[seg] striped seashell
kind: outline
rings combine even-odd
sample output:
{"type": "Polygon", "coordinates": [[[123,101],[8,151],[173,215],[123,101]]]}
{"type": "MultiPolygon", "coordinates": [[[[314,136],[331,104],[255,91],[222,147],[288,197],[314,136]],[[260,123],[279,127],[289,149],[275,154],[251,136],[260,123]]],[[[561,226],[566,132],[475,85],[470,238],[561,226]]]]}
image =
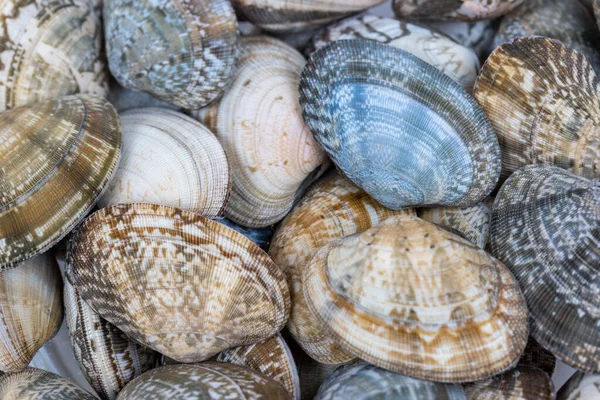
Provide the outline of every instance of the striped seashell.
{"type": "Polygon", "coordinates": [[[584,371],[600,371],[600,305],[597,300],[600,293],[600,283],[596,278],[600,269],[600,244],[598,238],[600,227],[600,182],[577,176],[558,167],[538,165],[526,166],[513,174],[501,188],[494,203],[490,232],[492,253],[509,267],[521,285],[529,307],[532,335],[539,343],[567,364],[584,371]]]}
{"type": "Polygon", "coordinates": [[[518,367],[486,380],[472,383],[464,385],[467,400],[554,400],[554,387],[550,378],[540,369],[528,366],[518,366],[518,367]]]}
{"type": "Polygon", "coordinates": [[[109,206],[95,213],[79,226],[71,239],[67,266],[70,280],[81,296],[100,316],[115,325],[131,338],[179,362],[197,362],[208,358],[227,348],[258,343],[280,331],[289,317],[290,299],[284,275],[265,253],[244,236],[218,223],[192,212],[164,206],[145,204],[109,206]]]}
{"type": "Polygon", "coordinates": [[[364,40],[344,40],[331,43],[313,54],[302,74],[300,85],[300,101],[305,121],[315,137],[345,176],[386,207],[396,209],[418,206],[443,206],[466,207],[476,205],[495,187],[500,171],[500,149],[491,125],[485,115],[472,98],[460,86],[431,66],[409,53],[391,46],[364,40]]]}
{"type": "Polygon", "coordinates": [[[503,15],[514,9],[526,1],[524,0],[416,0],[393,0],[393,9],[397,16],[401,18],[428,20],[475,21],[495,18],[503,15]]]}
{"type": "Polygon", "coordinates": [[[461,45],[471,49],[479,56],[479,58],[485,60],[489,54],[498,26],[497,20],[483,20],[470,22],[466,21],[428,21],[427,26],[440,32],[446,35],[461,45]]]}
{"type": "Polygon", "coordinates": [[[263,36],[241,38],[241,54],[232,85],[222,99],[207,109],[193,112],[194,116],[215,132],[227,154],[232,174],[232,190],[224,213],[228,218],[241,225],[256,228],[269,226],[279,221],[288,213],[306,185],[322,172],[327,157],[312,136],[303,121],[298,102],[297,87],[305,60],[298,52],[279,40],[263,36]]]}
{"type": "Polygon", "coordinates": [[[160,99],[184,108],[199,108],[207,105],[220,96],[229,82],[234,69],[237,43],[237,23],[233,9],[228,0],[105,0],[103,12],[106,44],[110,71],[120,84],[126,88],[147,92],[160,99]]]}
{"type": "Polygon", "coordinates": [[[190,399],[216,400],[225,399],[241,399],[250,400],[269,399],[286,400],[290,398],[284,388],[277,382],[247,368],[231,364],[212,362],[205,362],[197,365],[173,365],[157,368],[147,372],[127,385],[119,395],[117,400],[157,400],[190,399]]]}
{"type": "Polygon", "coordinates": [[[240,225],[226,218],[222,218],[220,219],[216,219],[216,221],[242,234],[264,250],[267,251],[271,242],[274,233],[275,227],[271,226],[263,228],[248,228],[240,225]]]}
{"type": "Polygon", "coordinates": [[[105,61],[101,55],[102,49],[102,33],[100,19],[93,13],[88,0],[2,0],[0,4],[0,25],[3,33],[0,38],[0,111],[76,93],[86,93],[104,96],[107,90],[107,74],[105,61]]]}
{"type": "Polygon", "coordinates": [[[536,163],[556,165],[588,178],[600,177],[600,102],[598,80],[591,65],[582,54],[570,49],[557,41],[540,37],[528,37],[515,40],[496,49],[483,66],[474,90],[474,97],[484,110],[493,125],[501,146],[502,167],[501,182],[522,166],[536,163]]]}
{"type": "Polygon", "coordinates": [[[104,400],[110,399],[114,400],[122,388],[130,381],[156,365],[158,355],[153,351],[142,346],[130,339],[119,329],[102,318],[85,303],[75,288],[66,279],[64,289],[64,297],[66,317],[72,350],[85,377],[100,397],[104,400]]]}
{"type": "Polygon", "coordinates": [[[58,332],[63,320],[62,283],[60,272],[55,260],[50,254],[46,253],[27,261],[15,268],[0,271],[0,371],[7,372],[16,372],[26,367],[40,348],[58,332]]]}
{"type": "Polygon", "coordinates": [[[88,392],[73,383],[69,380],[50,372],[32,368],[28,368],[19,372],[1,375],[0,378],[0,399],[7,400],[97,400],[97,398],[88,392]]]}
{"type": "Polygon", "coordinates": [[[304,273],[304,292],[309,308],[345,350],[376,366],[418,378],[441,382],[462,382],[486,379],[515,365],[526,345],[528,333],[527,308],[517,282],[503,264],[469,242],[432,224],[413,216],[398,216],[389,218],[367,231],[335,241],[321,249],[311,260],[304,273]]]}
{"type": "Polygon", "coordinates": [[[434,67],[462,86],[468,92],[472,91],[480,65],[476,54],[470,49],[462,46],[445,36],[425,27],[402,21],[370,15],[364,15],[356,17],[351,17],[327,27],[313,38],[313,45],[316,51],[333,41],[348,39],[366,39],[384,43],[411,53],[434,67]]]}
{"type": "Polygon", "coordinates": [[[110,83],[110,89],[107,98],[110,103],[120,112],[126,111],[132,109],[153,107],[156,108],[165,108],[180,111],[181,108],[161,100],[146,92],[136,91],[125,88],[113,79],[110,83]]]}
{"type": "Polygon", "coordinates": [[[530,366],[535,367],[543,371],[550,377],[552,377],[555,371],[557,362],[556,357],[550,352],[542,347],[534,338],[530,336],[523,354],[519,362],[519,366],[530,366]]]}
{"type": "Polygon", "coordinates": [[[600,375],[585,374],[578,370],[557,393],[557,400],[597,400],[600,396],[600,375]]]}
{"type": "Polygon", "coordinates": [[[116,204],[144,202],[160,204],[198,212],[209,218],[219,216],[225,207],[230,190],[229,168],[225,152],[216,137],[205,127],[194,119],[175,111],[156,108],[146,108],[126,111],[120,115],[123,131],[122,157],[113,179],[99,202],[100,207],[116,204]]]}
{"type": "Polygon", "coordinates": [[[381,221],[393,215],[414,214],[414,210],[394,211],[382,207],[364,192],[332,171],[312,187],[303,199],[284,220],[276,231],[268,253],[286,276],[291,293],[292,307],[287,327],[292,336],[300,345],[306,353],[319,362],[331,364],[338,364],[350,361],[354,356],[342,350],[324,330],[321,323],[309,310],[303,294],[303,271],[311,259],[320,248],[338,238],[364,231],[376,225],[381,221]]]}

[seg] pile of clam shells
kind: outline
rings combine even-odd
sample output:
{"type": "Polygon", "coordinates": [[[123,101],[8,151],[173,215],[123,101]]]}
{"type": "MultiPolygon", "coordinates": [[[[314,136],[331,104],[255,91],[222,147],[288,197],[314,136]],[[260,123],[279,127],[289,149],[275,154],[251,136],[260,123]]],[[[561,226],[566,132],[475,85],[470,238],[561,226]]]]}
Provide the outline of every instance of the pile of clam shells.
{"type": "Polygon", "coordinates": [[[88,400],[202,399],[327,400],[413,399],[600,400],[600,79],[600,0],[0,0],[0,399],[88,400]],[[50,355],[46,366],[31,361],[54,340],[65,321],[69,345],[50,355]],[[578,370],[561,389],[552,378],[559,363],[578,370]],[[81,373],[66,373],[54,367],[72,357],[81,373]]]}

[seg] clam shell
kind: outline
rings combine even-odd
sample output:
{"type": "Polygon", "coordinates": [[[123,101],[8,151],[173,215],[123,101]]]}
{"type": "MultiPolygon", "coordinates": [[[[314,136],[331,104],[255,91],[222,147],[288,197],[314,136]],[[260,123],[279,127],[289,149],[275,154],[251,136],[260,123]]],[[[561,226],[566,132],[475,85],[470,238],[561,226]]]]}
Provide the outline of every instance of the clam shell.
{"type": "Polygon", "coordinates": [[[263,228],[248,228],[240,225],[226,218],[216,219],[217,222],[221,223],[238,232],[242,234],[252,241],[261,248],[266,251],[268,250],[270,244],[275,230],[274,226],[271,226],[263,228]]]}
{"type": "Polygon", "coordinates": [[[237,23],[231,3],[226,0],[105,0],[103,12],[105,31],[106,46],[110,70],[119,83],[126,88],[147,92],[160,99],[184,108],[201,108],[220,96],[230,80],[235,64],[237,33],[237,23]]]}
{"type": "Polygon", "coordinates": [[[82,223],[71,239],[68,260],[68,271],[71,281],[82,297],[98,314],[121,329],[131,338],[180,362],[197,362],[208,358],[229,347],[252,344],[272,336],[283,327],[289,315],[290,301],[284,275],[265,253],[244,236],[223,225],[192,212],[164,206],[145,204],[131,204],[107,207],[95,213],[82,223]]]}
{"type": "Polygon", "coordinates": [[[557,400],[597,400],[600,396],[600,375],[584,374],[583,372],[577,371],[557,393],[557,400]]]}
{"type": "Polygon", "coordinates": [[[0,371],[7,372],[13,372],[21,370],[26,367],[40,348],[58,332],[63,320],[62,281],[59,269],[53,256],[46,253],[27,261],[15,268],[8,269],[0,272],[0,330],[1,334],[0,347],[0,371]]]}
{"type": "Polygon", "coordinates": [[[130,339],[119,329],[102,318],[85,303],[74,287],[66,279],[64,289],[64,298],[67,322],[71,345],[75,356],[85,377],[102,399],[115,399],[122,388],[130,381],[156,365],[157,356],[155,352],[140,345],[130,339]]]}
{"type": "Polygon", "coordinates": [[[502,162],[502,181],[522,166],[538,163],[556,165],[586,177],[600,177],[600,106],[598,80],[591,65],[583,55],[554,40],[540,37],[528,37],[515,40],[496,49],[483,66],[474,90],[474,96],[488,116],[500,141],[502,162]]]}
{"type": "Polygon", "coordinates": [[[370,15],[364,15],[356,17],[351,17],[327,27],[313,38],[313,46],[316,51],[332,41],[347,39],[366,39],[384,43],[411,53],[434,67],[445,74],[464,88],[468,92],[472,91],[479,68],[479,62],[476,54],[470,49],[462,46],[445,36],[425,27],[402,21],[370,15]]]}
{"type": "Polygon", "coordinates": [[[598,232],[600,228],[600,182],[587,180],[554,166],[533,165],[525,167],[513,174],[501,188],[494,203],[490,232],[492,253],[509,267],[521,285],[529,307],[532,335],[540,344],[568,364],[585,371],[600,371],[600,305],[598,301],[600,286],[597,277],[600,266],[598,232]]]}
{"type": "Polygon", "coordinates": [[[234,222],[249,227],[265,227],[280,221],[290,210],[306,184],[311,182],[321,171],[321,166],[326,162],[326,156],[304,124],[298,102],[297,87],[305,60],[298,52],[279,40],[263,37],[246,37],[241,39],[241,53],[231,88],[218,103],[193,115],[215,132],[227,154],[232,174],[232,186],[230,198],[224,214],[234,222]]]}
{"type": "Polygon", "coordinates": [[[300,86],[300,101],[306,123],[338,168],[352,181],[386,207],[395,209],[424,205],[465,207],[475,205],[491,192],[497,181],[500,170],[500,149],[491,125],[478,105],[460,86],[431,66],[409,53],[391,46],[364,40],[344,40],[331,43],[313,54],[302,74],[300,86]]]}
{"type": "Polygon", "coordinates": [[[313,258],[304,272],[304,292],[309,308],[345,350],[368,362],[383,368],[419,378],[441,382],[465,382],[488,378],[515,365],[526,345],[528,332],[526,304],[516,281],[503,264],[469,242],[432,224],[413,216],[390,217],[367,231],[335,241],[321,249],[313,258]]]}
{"type": "Polygon", "coordinates": [[[245,399],[249,400],[270,399],[285,400],[290,398],[284,388],[277,382],[247,368],[231,364],[212,362],[206,362],[198,365],[173,365],[157,368],[145,373],[127,385],[119,395],[117,400],[161,400],[184,399],[245,399]]]}
{"type": "Polygon", "coordinates": [[[146,92],[136,91],[125,88],[113,79],[110,83],[110,89],[107,98],[112,105],[120,112],[126,111],[132,109],[153,107],[158,108],[164,108],[176,110],[176,111],[181,110],[181,108],[161,100],[146,92]]]}
{"type": "Polygon", "coordinates": [[[106,100],[89,96],[71,96],[8,110],[1,114],[0,123],[0,267],[10,267],[36,255],[55,244],[75,226],[97,201],[116,166],[120,152],[121,126],[116,112],[106,100]]]}
{"type": "Polygon", "coordinates": [[[156,108],[144,108],[124,112],[120,114],[123,130],[122,157],[113,179],[99,202],[100,207],[116,204],[144,202],[154,203],[196,211],[209,218],[219,216],[225,207],[230,187],[229,168],[225,152],[216,137],[205,127],[194,119],[175,111],[156,108]]]}
{"type": "Polygon", "coordinates": [[[542,347],[534,338],[530,336],[527,345],[521,358],[519,361],[519,366],[530,366],[535,367],[545,372],[550,377],[552,377],[555,371],[557,362],[556,357],[550,352],[542,347]]]}
{"type": "Polygon", "coordinates": [[[427,26],[440,32],[448,36],[461,45],[474,50],[480,58],[485,60],[489,54],[498,26],[495,20],[484,20],[482,21],[467,22],[465,21],[449,21],[427,22],[427,26]]]}
{"type": "Polygon", "coordinates": [[[33,368],[27,368],[23,371],[9,374],[0,375],[0,398],[4,400],[96,400],[97,398],[88,392],[73,383],[67,379],[53,373],[33,368]]]}
{"type": "Polygon", "coordinates": [[[102,56],[102,33],[100,19],[93,13],[88,0],[11,0],[0,3],[0,24],[3,33],[0,42],[0,111],[76,93],[86,93],[105,96],[107,88],[107,74],[105,62],[102,56]]]}
{"type": "Polygon", "coordinates": [[[303,294],[303,272],[306,266],[319,249],[334,240],[349,235],[369,229],[390,216],[402,214],[414,214],[414,210],[394,211],[384,208],[356,186],[339,176],[334,172],[330,172],[311,188],[303,199],[284,220],[276,231],[268,253],[286,276],[291,293],[292,307],[287,327],[292,336],[309,355],[316,360],[324,363],[337,364],[349,361],[355,357],[342,350],[323,329],[321,323],[309,310],[303,294]]]}
{"type": "Polygon", "coordinates": [[[427,20],[450,20],[473,21],[496,18],[505,14],[522,4],[526,0],[393,0],[393,7],[394,11],[398,17],[403,18],[427,20]]]}
{"type": "Polygon", "coordinates": [[[520,366],[501,374],[493,377],[487,380],[465,385],[465,392],[467,400],[554,400],[554,387],[551,380],[548,375],[541,370],[537,368],[526,366],[520,366]]]}

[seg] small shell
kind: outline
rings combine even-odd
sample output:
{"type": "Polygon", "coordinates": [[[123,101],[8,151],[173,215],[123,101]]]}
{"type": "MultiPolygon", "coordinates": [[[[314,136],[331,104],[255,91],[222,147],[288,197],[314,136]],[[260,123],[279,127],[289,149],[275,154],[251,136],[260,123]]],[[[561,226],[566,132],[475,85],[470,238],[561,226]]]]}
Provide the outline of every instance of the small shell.
{"type": "Polygon", "coordinates": [[[70,242],[68,268],[70,280],[86,302],[101,316],[121,329],[131,338],[180,362],[197,362],[208,358],[229,347],[252,344],[266,339],[281,330],[289,316],[290,300],[284,275],[265,253],[244,236],[223,225],[192,212],[164,206],[145,204],[132,204],[107,207],[93,214],[77,229],[70,242]]]}
{"type": "Polygon", "coordinates": [[[2,334],[0,342],[0,370],[4,372],[13,372],[21,370],[26,367],[40,348],[58,332],[63,320],[62,281],[59,269],[53,256],[46,253],[27,261],[17,267],[0,272],[0,330],[2,334]]]}
{"type": "Polygon", "coordinates": [[[230,399],[265,400],[269,399],[286,400],[290,398],[284,388],[277,382],[247,368],[231,364],[212,362],[206,362],[196,365],[171,365],[157,368],[147,372],[127,385],[119,395],[117,400],[159,400],[192,399],[215,400],[230,399]]]}
{"type": "Polygon", "coordinates": [[[449,21],[427,22],[427,26],[445,34],[463,46],[473,49],[480,59],[485,60],[489,54],[498,25],[494,20],[484,20],[482,21],[469,22],[461,21],[449,21]]]}
{"type": "Polygon", "coordinates": [[[529,164],[539,163],[556,165],[588,178],[600,177],[600,106],[598,80],[591,65],[582,54],[570,49],[557,41],[539,37],[528,37],[515,40],[496,49],[483,66],[474,90],[474,96],[488,116],[500,141],[502,162],[502,181],[519,168],[529,164]]]}
{"type": "Polygon", "coordinates": [[[393,0],[393,7],[394,11],[398,17],[403,18],[430,20],[451,20],[474,21],[488,19],[492,19],[503,15],[514,9],[526,0],[393,0]]]}
{"type": "Polygon", "coordinates": [[[477,56],[471,49],[462,46],[447,37],[425,27],[402,21],[370,15],[365,15],[357,17],[351,17],[329,26],[313,38],[313,46],[316,51],[332,41],[347,39],[366,39],[384,43],[411,53],[439,70],[463,87],[466,91],[471,92],[480,66],[477,56]]]}
{"type": "Polygon", "coordinates": [[[550,377],[552,377],[556,368],[557,361],[555,356],[550,352],[542,347],[534,338],[530,336],[527,345],[521,358],[519,361],[519,366],[530,366],[535,367],[545,372],[550,377]]]}
{"type": "Polygon", "coordinates": [[[271,226],[263,228],[248,228],[235,223],[227,218],[220,219],[214,219],[218,222],[221,223],[238,232],[242,234],[252,241],[261,248],[266,251],[268,250],[272,238],[274,233],[275,227],[271,226]]]}
{"type": "Polygon", "coordinates": [[[352,181],[386,207],[394,209],[426,205],[464,207],[476,205],[494,188],[500,174],[500,150],[495,133],[485,115],[472,98],[460,86],[431,66],[409,53],[391,46],[364,40],[345,40],[333,42],[313,54],[302,74],[300,85],[300,101],[306,123],[338,168],[352,181]]]}
{"type": "Polygon", "coordinates": [[[115,204],[146,202],[160,204],[198,212],[211,219],[222,213],[229,194],[230,183],[228,162],[224,151],[219,142],[209,130],[194,119],[175,111],[156,108],[146,108],[127,111],[121,114],[121,121],[123,129],[122,157],[113,179],[99,202],[99,208],[115,204]]]}
{"type": "Polygon", "coordinates": [[[0,23],[3,34],[0,43],[0,111],[15,107],[39,102],[77,93],[86,93],[104,96],[107,90],[107,74],[105,62],[102,56],[102,32],[100,20],[92,11],[88,0],[11,0],[0,3],[0,23]]]}
{"type": "Polygon", "coordinates": [[[600,283],[597,278],[600,265],[600,246],[597,233],[600,229],[600,182],[576,176],[558,167],[538,165],[523,167],[512,175],[501,188],[494,203],[490,232],[492,253],[507,265],[520,283],[529,306],[532,335],[539,343],[569,365],[584,371],[600,371],[600,306],[598,299],[600,292],[600,283]]]}
{"type": "Polygon", "coordinates": [[[200,108],[210,103],[222,94],[230,79],[234,69],[237,37],[237,24],[232,6],[228,0],[105,0],[103,14],[105,25],[106,46],[110,70],[119,83],[126,88],[147,92],[160,99],[184,108],[200,108]]]}
{"type": "Polygon", "coordinates": [[[598,400],[600,397],[600,375],[584,374],[583,372],[577,371],[557,393],[557,400],[598,400]]]}
{"type": "Polygon", "coordinates": [[[101,398],[114,400],[122,388],[130,381],[156,365],[157,356],[155,352],[142,346],[131,340],[119,329],[102,318],[88,306],[77,292],[67,280],[64,287],[64,297],[67,323],[69,330],[70,342],[75,356],[85,377],[101,398]]]}
{"type": "Polygon", "coordinates": [[[136,91],[125,88],[116,82],[116,80],[111,80],[109,92],[107,98],[110,103],[120,112],[126,111],[132,109],[153,107],[158,108],[165,108],[177,111],[181,110],[181,108],[161,100],[146,92],[136,91]]]}
{"type": "Polygon", "coordinates": [[[0,399],[7,400],[98,400],[95,396],[84,390],[70,381],[58,375],[38,369],[32,368],[27,368],[23,371],[0,376],[0,399]]]}
{"type": "Polygon", "coordinates": [[[227,349],[217,355],[216,361],[236,364],[248,367],[282,384],[294,400],[300,400],[300,382],[295,362],[290,350],[282,336],[278,334],[265,341],[251,345],[227,349]]]}
{"type": "Polygon", "coordinates": [[[547,374],[537,368],[526,366],[520,366],[501,374],[493,377],[484,381],[480,381],[465,385],[465,392],[467,400],[554,400],[554,387],[551,380],[547,374]]]}
{"type": "Polygon", "coordinates": [[[10,267],[38,254],[55,244],[75,226],[97,201],[108,182],[119,158],[121,137],[121,126],[114,108],[104,99],[88,96],[72,96],[12,109],[1,114],[0,123],[0,267],[10,267]]]}
{"type": "Polygon", "coordinates": [[[321,171],[321,166],[326,162],[326,156],[314,139],[302,120],[297,92],[298,83],[305,60],[298,52],[281,41],[263,36],[242,38],[241,55],[232,85],[221,100],[210,108],[194,113],[197,118],[215,132],[227,154],[231,166],[232,180],[231,195],[224,214],[234,222],[249,227],[265,227],[280,221],[290,210],[294,202],[304,189],[321,171]]]}
{"type": "Polygon", "coordinates": [[[518,284],[504,265],[464,239],[413,216],[390,217],[370,230],[335,241],[321,249],[310,262],[304,273],[304,292],[309,308],[345,350],[368,362],[383,368],[419,378],[441,382],[461,382],[485,379],[499,373],[516,364],[527,342],[528,330],[527,309],[518,284]]]}

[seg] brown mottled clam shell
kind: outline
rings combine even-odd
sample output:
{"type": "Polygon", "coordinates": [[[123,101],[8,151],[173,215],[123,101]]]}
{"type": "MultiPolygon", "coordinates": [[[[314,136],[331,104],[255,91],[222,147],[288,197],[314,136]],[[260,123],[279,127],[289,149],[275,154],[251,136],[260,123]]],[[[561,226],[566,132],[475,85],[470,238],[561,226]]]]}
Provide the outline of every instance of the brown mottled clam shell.
{"type": "Polygon", "coordinates": [[[0,398],[4,400],[97,400],[97,398],[88,392],[64,378],[51,372],[33,368],[27,368],[20,372],[0,375],[0,398]]]}
{"type": "Polygon", "coordinates": [[[431,20],[453,20],[472,21],[496,18],[505,14],[526,1],[524,0],[393,0],[393,9],[397,16],[401,18],[431,20]]]}
{"type": "Polygon", "coordinates": [[[465,385],[465,393],[468,400],[554,400],[554,387],[549,376],[540,369],[528,366],[518,366],[518,367],[484,381],[480,381],[465,385]]]}

